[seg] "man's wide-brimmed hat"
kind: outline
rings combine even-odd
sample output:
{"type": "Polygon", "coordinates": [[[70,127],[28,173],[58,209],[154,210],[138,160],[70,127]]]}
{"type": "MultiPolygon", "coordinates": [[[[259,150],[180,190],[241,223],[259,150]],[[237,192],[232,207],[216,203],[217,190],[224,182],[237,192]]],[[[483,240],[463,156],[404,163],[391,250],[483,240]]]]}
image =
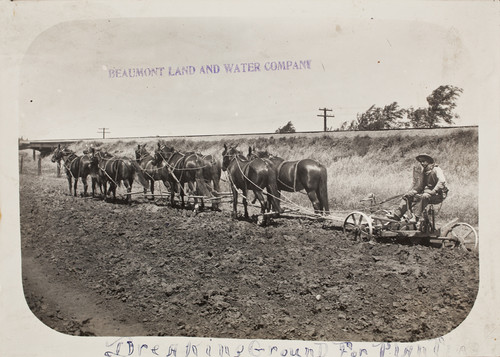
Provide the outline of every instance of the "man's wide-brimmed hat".
{"type": "Polygon", "coordinates": [[[434,159],[429,155],[424,153],[423,154],[419,154],[416,158],[416,160],[420,162],[420,161],[425,160],[430,163],[434,163],[434,159]]]}

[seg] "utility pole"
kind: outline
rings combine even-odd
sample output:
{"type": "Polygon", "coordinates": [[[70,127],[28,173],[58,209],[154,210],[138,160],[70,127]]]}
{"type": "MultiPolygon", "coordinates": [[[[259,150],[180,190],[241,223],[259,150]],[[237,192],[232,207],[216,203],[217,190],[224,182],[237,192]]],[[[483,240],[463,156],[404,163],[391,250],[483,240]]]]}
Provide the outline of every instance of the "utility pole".
{"type": "Polygon", "coordinates": [[[98,130],[98,133],[102,133],[103,139],[105,139],[105,134],[109,134],[111,132],[107,131],[110,129],[108,128],[98,128],[99,132],[98,130]]]}
{"type": "Polygon", "coordinates": [[[334,117],[333,113],[332,115],[327,115],[327,111],[332,112],[332,109],[322,108],[318,109],[321,111],[323,111],[323,114],[319,115],[316,116],[321,117],[325,118],[324,119],[324,132],[328,131],[327,130],[327,118],[332,118],[334,117]]]}

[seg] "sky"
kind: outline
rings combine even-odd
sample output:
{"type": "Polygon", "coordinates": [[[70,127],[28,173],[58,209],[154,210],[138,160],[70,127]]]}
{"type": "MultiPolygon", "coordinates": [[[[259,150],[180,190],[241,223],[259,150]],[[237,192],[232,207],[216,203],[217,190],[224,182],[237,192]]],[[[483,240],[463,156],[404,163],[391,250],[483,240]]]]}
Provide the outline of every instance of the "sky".
{"type": "Polygon", "coordinates": [[[120,137],[257,133],[270,133],[292,121],[297,131],[322,131],[324,125],[319,108],[328,108],[335,117],[328,119],[327,126],[334,129],[374,105],[382,107],[396,101],[402,108],[427,106],[426,97],[440,85],[454,85],[465,90],[457,101],[456,113],[460,115],[455,125],[476,125],[491,112],[484,100],[494,59],[481,54],[473,24],[459,19],[442,22],[393,19],[293,18],[225,18],[176,18],[83,20],[60,23],[41,33],[33,42],[26,53],[20,70],[19,105],[19,135],[29,139],[69,139],[102,137],[101,128],[106,128],[107,137],[120,137]],[[151,68],[158,68],[156,76],[123,76],[123,72],[134,74],[139,68],[149,73],[151,68]],[[224,65],[238,65],[240,73],[227,73],[224,65]],[[291,63],[290,69],[276,69],[277,63],[291,63]],[[219,73],[201,73],[208,64],[219,73]],[[251,70],[243,72],[244,63],[253,63],[251,70]],[[185,73],[188,68],[195,73],[185,73]]]}

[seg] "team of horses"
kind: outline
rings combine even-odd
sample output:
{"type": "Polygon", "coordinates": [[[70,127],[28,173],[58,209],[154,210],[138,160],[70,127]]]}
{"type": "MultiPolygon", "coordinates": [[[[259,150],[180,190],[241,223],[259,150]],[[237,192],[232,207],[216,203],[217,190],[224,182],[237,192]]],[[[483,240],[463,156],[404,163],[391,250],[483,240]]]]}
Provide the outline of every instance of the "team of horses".
{"type": "Polygon", "coordinates": [[[265,224],[272,215],[278,215],[284,211],[281,205],[281,192],[296,192],[305,191],[313,206],[315,213],[322,214],[329,214],[327,186],[327,171],[323,165],[312,159],[289,161],[265,151],[258,151],[250,147],[246,156],[237,147],[224,144],[221,161],[212,155],[205,155],[195,152],[182,152],[173,147],[158,143],[153,152],[148,149],[146,144],[137,146],[134,159],[114,156],[102,150],[91,147],[80,156],[66,148],[57,147],[53,153],[52,162],[63,162],[69,185],[70,194],[77,195],[77,183],[80,178],[84,185],[84,196],[88,195],[87,177],[92,176],[92,198],[98,184],[104,199],[111,193],[116,201],[116,188],[122,184],[127,188],[126,202],[131,203],[132,186],[135,179],[139,181],[147,198],[155,199],[155,181],[161,181],[170,192],[170,205],[176,206],[175,194],[179,194],[181,207],[185,207],[185,196],[194,197],[196,203],[200,197],[202,206],[205,199],[212,200],[212,208],[218,208],[220,190],[221,172],[225,170],[232,194],[232,216],[237,217],[238,195],[241,191],[244,210],[244,217],[248,219],[248,193],[252,190],[255,203],[258,199],[265,224]]]}

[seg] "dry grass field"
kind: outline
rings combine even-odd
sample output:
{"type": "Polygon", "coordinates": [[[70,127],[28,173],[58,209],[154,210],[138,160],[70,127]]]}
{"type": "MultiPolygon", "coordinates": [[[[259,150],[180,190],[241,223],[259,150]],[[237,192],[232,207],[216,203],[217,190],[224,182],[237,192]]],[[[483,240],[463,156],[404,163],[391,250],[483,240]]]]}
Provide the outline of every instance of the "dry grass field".
{"type": "MultiPolygon", "coordinates": [[[[224,144],[237,145],[245,155],[249,146],[268,151],[287,160],[297,160],[305,158],[313,158],[326,166],[328,174],[328,188],[330,207],[332,211],[344,211],[362,208],[366,204],[360,201],[371,193],[375,194],[379,202],[393,196],[404,193],[411,188],[413,177],[413,167],[419,167],[414,157],[421,152],[430,154],[444,171],[450,191],[448,197],[439,209],[438,222],[443,223],[456,217],[477,227],[478,223],[478,139],[477,128],[465,128],[461,129],[417,130],[403,131],[369,132],[303,133],[281,135],[252,135],[209,137],[167,138],[156,138],[87,140],[71,145],[70,148],[80,154],[90,144],[101,147],[113,154],[134,157],[134,151],[138,144],[146,144],[152,153],[158,142],[165,142],[181,151],[194,151],[221,157],[224,144]]],[[[307,196],[295,193],[283,195],[287,205],[312,208],[307,196]]],[[[44,169],[54,170],[54,164],[50,163],[50,158],[44,158],[44,169]]],[[[229,184],[222,182],[222,190],[229,191],[229,184]]],[[[389,202],[385,205],[389,208],[398,202],[389,202]]]]}

